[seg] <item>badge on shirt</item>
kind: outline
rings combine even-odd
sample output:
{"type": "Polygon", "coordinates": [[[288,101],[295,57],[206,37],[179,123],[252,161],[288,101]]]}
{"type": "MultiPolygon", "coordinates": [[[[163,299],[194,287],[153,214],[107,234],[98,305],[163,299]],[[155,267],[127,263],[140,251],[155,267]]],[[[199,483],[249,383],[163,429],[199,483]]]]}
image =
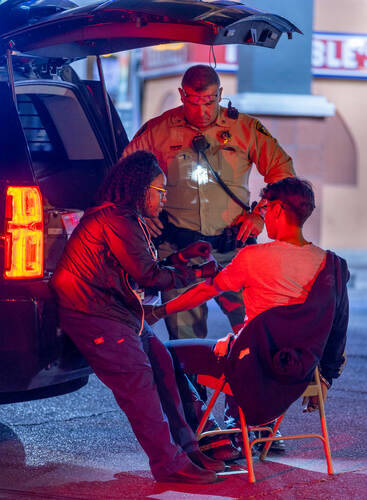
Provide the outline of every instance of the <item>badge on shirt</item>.
{"type": "Polygon", "coordinates": [[[224,130],[219,133],[219,140],[224,144],[226,144],[230,142],[232,137],[230,132],[228,130],[224,130]]]}
{"type": "Polygon", "coordinates": [[[263,134],[267,136],[272,138],[272,136],[267,129],[263,126],[261,122],[257,121],[256,124],[256,130],[257,130],[263,134]]]}

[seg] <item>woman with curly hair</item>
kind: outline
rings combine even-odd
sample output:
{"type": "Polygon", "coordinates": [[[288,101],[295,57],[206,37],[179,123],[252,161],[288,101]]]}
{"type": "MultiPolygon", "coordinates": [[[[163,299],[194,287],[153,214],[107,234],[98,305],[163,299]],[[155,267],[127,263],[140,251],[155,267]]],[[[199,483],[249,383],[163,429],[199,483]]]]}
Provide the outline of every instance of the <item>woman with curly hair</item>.
{"type": "Polygon", "coordinates": [[[50,284],[57,293],[61,327],[72,339],[103,383],[111,389],[118,404],[127,416],[138,440],[149,457],[151,470],[156,480],[203,483],[216,481],[215,471],[224,470],[224,463],[212,460],[201,453],[194,435],[185,420],[170,355],[145,321],[139,289],[151,287],[161,290],[183,287],[195,279],[195,271],[181,263],[196,255],[206,256],[210,251],[205,243],[181,252],[177,260],[182,264],[177,268],[166,266],[159,262],[145,222],[145,217],[157,217],[162,209],[166,195],[166,179],[154,155],[144,151],[137,151],[118,162],[106,179],[99,193],[98,204],[87,210],[69,240],[50,284]]]}

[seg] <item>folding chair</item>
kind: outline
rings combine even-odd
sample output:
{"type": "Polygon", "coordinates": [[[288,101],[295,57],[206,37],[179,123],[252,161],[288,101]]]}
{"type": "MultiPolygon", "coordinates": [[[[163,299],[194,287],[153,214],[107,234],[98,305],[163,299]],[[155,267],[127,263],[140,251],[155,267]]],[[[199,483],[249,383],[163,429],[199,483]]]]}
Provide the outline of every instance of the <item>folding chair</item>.
{"type": "Polygon", "coordinates": [[[265,460],[272,442],[278,440],[284,440],[310,438],[318,438],[322,441],[327,465],[328,474],[334,474],[331,458],[329,439],[327,429],[322,393],[318,368],[315,368],[314,381],[309,384],[301,397],[306,397],[317,396],[318,398],[321,427],[322,434],[305,434],[289,435],[278,437],[274,437],[285,415],[283,414],[274,421],[274,426],[270,427],[266,425],[260,426],[247,426],[245,414],[239,406],[239,411],[241,428],[226,429],[222,429],[206,432],[202,432],[211,411],[221,392],[229,395],[233,395],[230,387],[223,374],[221,378],[217,378],[207,375],[198,374],[198,383],[215,390],[213,394],[196,432],[197,439],[199,440],[204,437],[222,434],[242,433],[243,441],[243,447],[247,465],[249,483],[255,483],[255,478],[251,448],[257,443],[264,442],[264,447],[260,455],[260,460],[265,460]],[[261,437],[249,441],[249,431],[268,431],[268,437],[261,437]]]}

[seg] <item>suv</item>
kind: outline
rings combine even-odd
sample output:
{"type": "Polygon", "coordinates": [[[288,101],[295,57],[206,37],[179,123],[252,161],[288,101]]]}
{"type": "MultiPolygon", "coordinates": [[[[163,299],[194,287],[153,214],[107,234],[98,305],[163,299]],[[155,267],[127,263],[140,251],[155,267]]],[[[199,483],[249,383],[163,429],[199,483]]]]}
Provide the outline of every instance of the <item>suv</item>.
{"type": "Polygon", "coordinates": [[[120,156],[128,140],[120,119],[106,92],[99,55],[168,42],[193,42],[210,45],[237,42],[274,48],[283,32],[289,35],[300,30],[280,16],[263,13],[231,1],[208,2],[196,0],[112,0],[108,2],[96,0],[39,0],[35,1],[5,0],[0,5],[0,321],[0,404],[42,398],[76,390],[87,383],[90,368],[70,340],[58,327],[55,301],[47,285],[67,240],[86,208],[91,202],[106,172],[120,156]],[[70,66],[70,62],[91,55],[97,56],[101,81],[81,81],[70,66]]]}

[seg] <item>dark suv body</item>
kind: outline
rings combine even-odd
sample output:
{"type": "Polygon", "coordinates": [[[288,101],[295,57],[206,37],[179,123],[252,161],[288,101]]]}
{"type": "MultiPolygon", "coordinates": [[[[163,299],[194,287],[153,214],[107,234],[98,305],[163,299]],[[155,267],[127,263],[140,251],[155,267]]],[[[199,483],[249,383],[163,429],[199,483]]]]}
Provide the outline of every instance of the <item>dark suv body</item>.
{"type": "Polygon", "coordinates": [[[102,1],[29,1],[9,0],[0,5],[0,403],[29,400],[64,393],[77,389],[87,382],[90,368],[70,340],[58,327],[55,301],[47,285],[67,240],[86,208],[91,203],[104,175],[121,154],[127,142],[127,137],[118,115],[106,93],[103,81],[81,81],[69,65],[74,59],[167,42],[186,41],[208,44],[244,43],[274,47],[283,32],[290,34],[298,29],[283,18],[259,12],[231,2],[205,2],[193,0],[102,1]]]}

